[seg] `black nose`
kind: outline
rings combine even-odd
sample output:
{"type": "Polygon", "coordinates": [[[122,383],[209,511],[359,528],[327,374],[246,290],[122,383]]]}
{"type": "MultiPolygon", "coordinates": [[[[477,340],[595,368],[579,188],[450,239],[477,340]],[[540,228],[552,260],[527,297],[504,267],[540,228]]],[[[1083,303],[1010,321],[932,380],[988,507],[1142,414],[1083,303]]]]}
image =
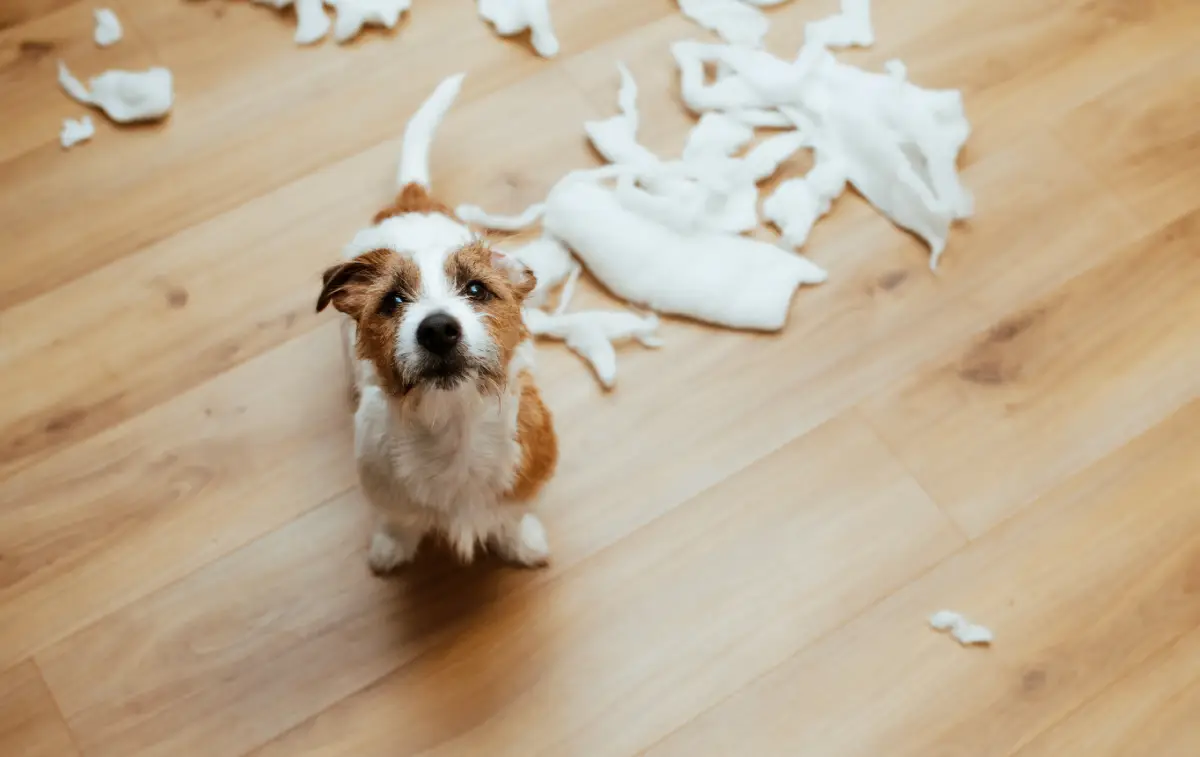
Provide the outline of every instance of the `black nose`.
{"type": "Polygon", "coordinates": [[[445,313],[436,313],[427,317],[419,324],[416,335],[418,344],[431,353],[437,355],[445,355],[456,347],[461,337],[461,327],[457,320],[445,313]]]}

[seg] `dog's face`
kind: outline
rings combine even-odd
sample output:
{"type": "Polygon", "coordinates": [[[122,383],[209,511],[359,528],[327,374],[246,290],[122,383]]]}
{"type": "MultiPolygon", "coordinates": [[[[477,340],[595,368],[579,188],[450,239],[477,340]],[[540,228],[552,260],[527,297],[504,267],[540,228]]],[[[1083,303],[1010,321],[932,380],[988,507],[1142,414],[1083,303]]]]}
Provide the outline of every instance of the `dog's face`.
{"type": "Polygon", "coordinates": [[[416,388],[452,389],[471,380],[483,391],[495,391],[504,383],[510,358],[525,335],[520,306],[536,284],[533,274],[518,261],[479,242],[449,251],[435,250],[406,253],[377,249],[330,268],[324,273],[324,285],[316,306],[319,312],[329,304],[357,320],[357,355],[373,363],[386,391],[401,396],[416,388]]]}

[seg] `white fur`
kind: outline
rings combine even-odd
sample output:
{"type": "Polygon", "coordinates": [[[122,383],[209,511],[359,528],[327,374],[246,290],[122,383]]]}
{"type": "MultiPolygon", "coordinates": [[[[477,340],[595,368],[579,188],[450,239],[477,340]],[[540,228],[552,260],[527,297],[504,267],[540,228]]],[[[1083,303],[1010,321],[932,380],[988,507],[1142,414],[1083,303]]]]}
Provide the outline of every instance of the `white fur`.
{"type": "Polygon", "coordinates": [[[493,360],[497,358],[497,350],[480,315],[472,308],[467,300],[456,291],[445,273],[445,262],[448,254],[453,248],[442,250],[428,248],[412,255],[420,271],[421,291],[419,298],[407,308],[399,329],[395,352],[398,363],[404,365],[415,358],[418,353],[417,328],[425,318],[436,313],[445,313],[455,318],[462,328],[462,342],[468,355],[474,359],[493,360]]]}
{"type": "Polygon", "coordinates": [[[358,374],[368,382],[359,388],[359,403],[355,418],[355,455],[363,492],[381,516],[368,556],[372,568],[381,573],[410,560],[425,533],[435,531],[444,535],[463,561],[472,560],[477,546],[491,541],[504,556],[526,565],[543,564],[549,553],[541,523],[525,508],[503,498],[513,484],[522,454],[516,439],[520,391],[517,375],[531,365],[529,343],[522,344],[510,363],[507,384],[498,396],[482,393],[469,381],[449,390],[430,389],[408,402],[388,396],[373,379],[375,371],[367,364],[358,374]]]}
{"type": "MultiPolygon", "coordinates": [[[[420,387],[406,397],[394,397],[382,391],[374,366],[351,355],[358,405],[355,417],[355,456],[363,492],[380,516],[369,550],[368,564],[377,572],[390,571],[411,559],[425,534],[440,531],[464,561],[472,560],[477,546],[491,542],[503,556],[526,565],[544,564],[549,553],[543,526],[525,506],[505,501],[505,493],[512,489],[521,460],[517,426],[521,389],[518,376],[532,366],[531,343],[519,344],[507,367],[506,380],[498,395],[481,391],[475,381],[464,381],[451,389],[420,387]]],[[[421,291],[406,307],[394,347],[398,365],[420,360],[415,331],[423,318],[444,311],[461,324],[463,344],[470,358],[498,360],[498,350],[481,318],[447,278],[444,265],[450,254],[475,239],[469,228],[442,214],[411,213],[395,216],[360,231],[343,251],[347,259],[371,250],[385,249],[412,259],[420,271],[421,291]]],[[[434,131],[458,93],[462,75],[447,78],[418,110],[406,130],[398,182],[429,184],[428,155],[434,131]]],[[[347,328],[347,347],[353,349],[355,328],[347,328]]]]}
{"type": "MultiPolygon", "coordinates": [[[[521,344],[510,362],[506,384],[499,396],[481,393],[474,382],[467,381],[450,390],[422,389],[419,395],[406,401],[388,396],[379,386],[373,365],[351,356],[359,401],[355,419],[355,452],[364,495],[382,516],[368,552],[370,566],[377,572],[387,572],[410,560],[425,533],[441,532],[464,561],[472,559],[476,546],[490,541],[503,556],[526,565],[544,564],[549,554],[541,524],[526,508],[503,500],[503,493],[511,488],[521,458],[516,436],[520,389],[516,376],[532,366],[532,344],[521,344]]],[[[415,213],[396,216],[359,232],[343,252],[348,258],[373,249],[386,249],[413,259],[420,271],[421,293],[406,309],[394,347],[399,365],[417,359],[416,328],[425,317],[439,311],[453,315],[463,328],[463,342],[470,356],[494,360],[496,349],[482,320],[445,277],[445,259],[473,237],[469,229],[444,215],[415,213]]],[[[354,344],[354,327],[348,328],[348,344],[354,344]]]]}

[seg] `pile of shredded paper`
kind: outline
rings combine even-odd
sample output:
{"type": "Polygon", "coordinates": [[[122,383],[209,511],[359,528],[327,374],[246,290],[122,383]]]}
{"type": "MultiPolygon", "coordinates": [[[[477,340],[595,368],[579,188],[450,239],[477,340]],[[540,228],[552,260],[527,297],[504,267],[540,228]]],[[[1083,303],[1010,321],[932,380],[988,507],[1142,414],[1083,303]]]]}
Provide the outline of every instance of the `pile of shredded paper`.
{"type": "Polygon", "coordinates": [[[955,161],[970,131],[959,91],[921,89],[908,81],[903,63],[891,60],[883,73],[869,72],[836,60],[830,48],[873,43],[869,0],[842,0],[840,14],[807,24],[804,43],[792,60],[780,58],[761,48],[769,22],[758,6],[778,4],[784,0],[678,0],[683,13],[726,40],[722,43],[681,41],[672,45],[685,106],[699,116],[679,159],[663,159],[638,142],[637,86],[630,72],[619,63],[618,116],[583,124],[588,138],[610,165],[570,173],[552,187],[546,200],[513,217],[495,216],[467,204],[456,209],[463,221],[498,230],[517,230],[542,220],[543,238],[514,252],[536,273],[539,283],[526,318],[534,334],[562,340],[588,362],[604,387],[616,381],[615,341],[634,339],[647,346],[658,346],[656,316],[622,311],[565,312],[580,263],[619,298],[659,313],[679,315],[731,328],[771,331],[782,329],[796,288],[825,281],[826,272],[793,250],[803,246],[813,225],[850,184],[892,222],[922,238],[931,249],[930,268],[936,267],[953,222],[972,214],[972,199],[959,180],[955,161]],[[762,203],[762,216],[780,232],[781,246],[742,236],[760,225],[758,184],[801,148],[813,151],[813,167],[806,176],[785,180],[762,203]],[[556,311],[541,310],[550,290],[566,281],[556,311]],[[753,145],[756,127],[770,127],[777,132],[753,145]],[[709,82],[705,69],[716,69],[715,79],[709,82]]]}

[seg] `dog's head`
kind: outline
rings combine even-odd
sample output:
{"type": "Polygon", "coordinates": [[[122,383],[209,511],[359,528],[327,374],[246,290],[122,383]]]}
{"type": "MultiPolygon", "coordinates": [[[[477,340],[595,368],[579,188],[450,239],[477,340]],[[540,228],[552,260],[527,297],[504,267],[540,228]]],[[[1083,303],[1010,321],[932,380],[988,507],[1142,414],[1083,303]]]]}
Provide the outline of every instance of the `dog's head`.
{"type": "Polygon", "coordinates": [[[449,251],[437,250],[403,253],[383,249],[367,252],[326,270],[317,306],[318,313],[330,304],[357,321],[357,355],[373,363],[386,391],[402,396],[415,388],[452,389],[470,381],[486,392],[502,387],[513,352],[525,336],[521,313],[522,303],[537,283],[532,273],[518,261],[478,241],[449,251]]]}

